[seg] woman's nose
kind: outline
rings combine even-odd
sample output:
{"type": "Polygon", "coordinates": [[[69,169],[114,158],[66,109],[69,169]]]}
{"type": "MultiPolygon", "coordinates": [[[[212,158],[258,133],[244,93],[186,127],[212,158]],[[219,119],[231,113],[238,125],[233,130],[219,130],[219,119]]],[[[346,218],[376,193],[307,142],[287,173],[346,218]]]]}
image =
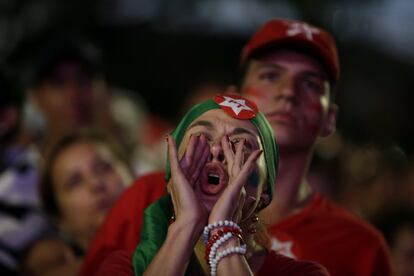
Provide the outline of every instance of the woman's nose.
{"type": "Polygon", "coordinates": [[[222,163],[225,161],[225,157],[224,154],[220,141],[218,141],[211,145],[210,154],[210,161],[214,161],[222,163]]]}
{"type": "Polygon", "coordinates": [[[91,176],[89,180],[90,189],[93,191],[101,191],[105,189],[105,183],[104,179],[100,176],[94,175],[95,176],[91,176]]]}
{"type": "Polygon", "coordinates": [[[294,80],[292,76],[285,76],[280,82],[277,95],[279,97],[283,97],[287,99],[291,99],[294,98],[295,94],[295,85],[294,80]]]}

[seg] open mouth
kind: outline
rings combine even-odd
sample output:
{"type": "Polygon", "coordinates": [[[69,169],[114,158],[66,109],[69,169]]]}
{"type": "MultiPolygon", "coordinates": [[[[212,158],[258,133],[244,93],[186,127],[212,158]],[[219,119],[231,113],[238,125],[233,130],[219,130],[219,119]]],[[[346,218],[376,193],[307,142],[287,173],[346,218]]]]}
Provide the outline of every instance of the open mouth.
{"type": "Polygon", "coordinates": [[[215,195],[219,193],[226,187],[228,180],[228,175],[225,169],[222,164],[216,163],[210,163],[206,165],[200,179],[200,188],[203,193],[207,195],[215,195]]]}
{"type": "Polygon", "coordinates": [[[218,185],[220,181],[220,175],[215,173],[208,173],[208,183],[214,185],[218,185]]]}

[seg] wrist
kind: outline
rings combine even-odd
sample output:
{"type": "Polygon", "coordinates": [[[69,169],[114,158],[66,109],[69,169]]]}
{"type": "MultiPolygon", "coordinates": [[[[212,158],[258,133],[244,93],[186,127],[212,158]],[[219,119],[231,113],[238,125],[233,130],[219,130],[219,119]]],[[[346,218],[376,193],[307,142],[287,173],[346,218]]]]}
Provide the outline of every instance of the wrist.
{"type": "Polygon", "coordinates": [[[168,233],[173,233],[177,235],[185,235],[191,237],[191,239],[197,241],[200,236],[202,232],[204,227],[204,223],[200,220],[185,218],[187,219],[178,219],[171,224],[170,225],[168,229],[168,233]]]}

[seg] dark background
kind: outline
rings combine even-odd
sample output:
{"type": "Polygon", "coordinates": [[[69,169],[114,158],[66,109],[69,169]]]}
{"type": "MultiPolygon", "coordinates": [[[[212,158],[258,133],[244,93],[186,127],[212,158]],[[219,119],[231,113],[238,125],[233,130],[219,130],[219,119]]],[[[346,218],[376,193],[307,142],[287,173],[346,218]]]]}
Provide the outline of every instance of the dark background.
{"type": "Polygon", "coordinates": [[[133,90],[145,99],[151,112],[173,121],[177,119],[180,104],[193,87],[204,80],[231,84],[237,82],[238,60],[240,51],[250,35],[266,20],[273,17],[280,17],[300,19],[323,27],[332,32],[337,40],[342,66],[342,72],[337,98],[339,105],[338,129],[345,139],[355,143],[370,143],[382,145],[398,144],[409,154],[413,154],[414,140],[412,123],[414,112],[412,106],[414,96],[414,1],[406,0],[341,0],[285,1],[209,0],[192,1],[174,0],[76,0],[68,1],[46,0],[0,0],[0,61],[2,66],[22,77],[32,54],[51,33],[77,32],[93,40],[101,47],[106,66],[106,75],[113,85],[133,90]]]}

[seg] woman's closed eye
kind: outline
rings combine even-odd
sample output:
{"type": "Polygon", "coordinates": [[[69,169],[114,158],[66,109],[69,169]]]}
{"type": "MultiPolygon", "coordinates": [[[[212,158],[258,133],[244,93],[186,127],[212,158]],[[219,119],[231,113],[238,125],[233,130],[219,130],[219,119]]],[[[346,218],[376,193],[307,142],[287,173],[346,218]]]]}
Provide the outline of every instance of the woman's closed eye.
{"type": "Polygon", "coordinates": [[[249,139],[244,138],[240,137],[235,137],[237,138],[232,138],[230,141],[232,148],[235,153],[236,150],[238,145],[244,140],[244,146],[247,150],[251,151],[253,149],[253,145],[252,144],[249,140],[249,139]]]}
{"type": "Polygon", "coordinates": [[[305,77],[300,81],[302,88],[306,90],[307,91],[317,94],[323,94],[324,90],[324,81],[316,77],[308,76],[305,77]]]}
{"type": "Polygon", "coordinates": [[[213,141],[213,140],[212,136],[208,133],[204,132],[195,132],[197,133],[193,133],[192,136],[199,136],[203,135],[206,139],[209,142],[213,141]]]}
{"type": "Polygon", "coordinates": [[[111,164],[108,162],[104,160],[95,160],[93,167],[94,171],[97,173],[105,173],[111,171],[112,171],[113,168],[111,164]]]}

